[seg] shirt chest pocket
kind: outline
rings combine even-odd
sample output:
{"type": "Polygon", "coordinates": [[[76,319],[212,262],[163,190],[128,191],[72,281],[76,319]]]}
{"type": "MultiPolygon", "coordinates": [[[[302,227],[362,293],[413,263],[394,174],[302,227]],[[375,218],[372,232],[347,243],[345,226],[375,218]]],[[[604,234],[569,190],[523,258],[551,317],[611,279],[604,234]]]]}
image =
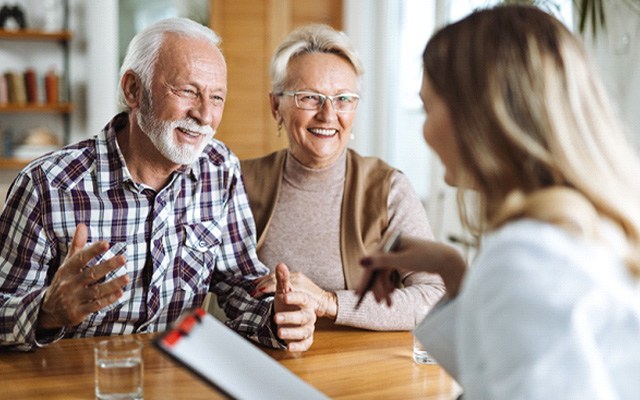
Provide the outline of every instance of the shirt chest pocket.
{"type": "Polygon", "coordinates": [[[184,240],[182,253],[180,258],[179,279],[181,285],[183,289],[196,292],[203,290],[208,290],[215,264],[216,258],[220,250],[222,232],[219,227],[215,222],[201,222],[203,223],[184,225],[184,240]]]}

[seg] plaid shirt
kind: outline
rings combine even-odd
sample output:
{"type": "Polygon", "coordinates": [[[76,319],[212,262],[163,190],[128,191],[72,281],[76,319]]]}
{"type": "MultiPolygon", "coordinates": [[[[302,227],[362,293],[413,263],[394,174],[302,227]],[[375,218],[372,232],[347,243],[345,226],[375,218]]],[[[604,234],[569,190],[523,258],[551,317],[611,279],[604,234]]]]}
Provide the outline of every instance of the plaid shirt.
{"type": "Polygon", "coordinates": [[[116,116],[98,136],[37,159],[21,172],[13,183],[0,219],[0,345],[22,350],[33,349],[42,339],[36,340],[37,319],[44,294],[54,274],[65,259],[77,225],[84,222],[89,228],[89,243],[105,239],[110,245],[109,251],[88,263],[92,265],[120,254],[126,255],[127,265],[105,276],[107,280],[128,272],[131,281],[123,288],[124,295],[113,304],[89,316],[77,326],[65,328],[65,337],[103,336],[165,330],[190,308],[201,306],[209,289],[216,294],[229,318],[228,325],[242,335],[271,347],[282,347],[271,329],[272,299],[256,300],[250,294],[253,288],[252,280],[269,272],[256,256],[254,224],[241,178],[238,160],[224,144],[213,139],[197,162],[174,173],[164,188],[158,192],[132,180],[116,141],[116,133],[128,124],[128,115],[123,113],[116,116]]]}

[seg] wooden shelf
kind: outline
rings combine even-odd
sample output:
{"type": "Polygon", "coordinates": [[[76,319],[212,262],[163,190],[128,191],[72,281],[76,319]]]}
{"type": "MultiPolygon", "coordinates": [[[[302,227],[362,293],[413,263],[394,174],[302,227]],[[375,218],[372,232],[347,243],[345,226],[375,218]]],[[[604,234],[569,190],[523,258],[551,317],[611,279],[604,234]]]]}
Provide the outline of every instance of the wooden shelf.
{"type": "Polygon", "coordinates": [[[13,169],[20,170],[24,168],[31,160],[24,160],[12,158],[0,158],[0,169],[13,169]]]}
{"type": "MultiPolygon", "coordinates": [[[[56,132],[57,136],[61,136],[63,145],[68,142],[70,135],[71,118],[74,108],[71,97],[69,69],[70,45],[73,35],[69,28],[69,0],[63,0],[63,23],[57,31],[47,31],[40,29],[25,29],[9,30],[0,28],[0,47],[8,49],[8,55],[0,54],[0,74],[5,74],[5,58],[20,60],[16,64],[22,66],[11,69],[24,68],[33,62],[31,58],[33,52],[41,52],[43,47],[52,51],[42,55],[50,58],[55,54],[60,53],[62,64],[55,62],[56,70],[61,71],[61,78],[58,83],[62,96],[57,98],[60,102],[52,103],[43,103],[47,99],[42,97],[43,102],[29,103],[5,103],[0,105],[0,117],[4,125],[10,120],[13,126],[4,126],[0,133],[0,144],[11,138],[5,138],[3,132],[19,132],[25,128],[35,115],[40,114],[45,121],[60,121],[62,125],[62,132],[56,132]]],[[[31,160],[14,158],[11,153],[0,152],[0,170],[22,170],[31,160]],[[6,153],[6,157],[1,156],[6,153]]],[[[22,153],[16,152],[15,155],[23,157],[30,156],[30,153],[22,153]]],[[[36,78],[43,81],[41,70],[36,78]]],[[[41,85],[43,90],[45,85],[41,85]]]]}
{"type": "Polygon", "coordinates": [[[0,106],[0,113],[72,113],[74,108],[72,103],[59,103],[57,104],[31,104],[17,105],[13,104],[3,105],[0,106]]]}
{"type": "Polygon", "coordinates": [[[17,30],[13,31],[0,29],[0,39],[30,40],[39,40],[62,41],[69,41],[72,37],[72,31],[47,32],[40,30],[29,29],[17,30]]]}

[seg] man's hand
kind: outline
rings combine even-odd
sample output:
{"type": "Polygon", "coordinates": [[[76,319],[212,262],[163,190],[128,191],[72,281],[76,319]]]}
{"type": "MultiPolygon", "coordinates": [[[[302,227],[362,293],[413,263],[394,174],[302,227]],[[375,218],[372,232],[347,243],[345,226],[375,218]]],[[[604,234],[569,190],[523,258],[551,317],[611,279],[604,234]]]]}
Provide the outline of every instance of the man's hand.
{"type": "MultiPolygon", "coordinates": [[[[317,317],[326,317],[335,320],[338,306],[337,301],[337,297],[334,292],[326,291],[321,288],[317,285],[302,272],[293,272],[289,274],[289,281],[293,290],[302,292],[309,295],[317,317]]],[[[276,289],[276,274],[273,273],[255,280],[256,289],[255,293],[258,295],[261,294],[274,293],[276,289]]]]}
{"type": "Polygon", "coordinates": [[[126,260],[124,256],[120,255],[90,267],[86,267],[88,261],[108,250],[108,244],[104,242],[97,242],[83,250],[87,242],[88,230],[84,224],[78,224],[69,253],[64,262],[56,272],[41,305],[38,323],[38,329],[55,329],[67,326],[74,326],[82,322],[88,315],[101,309],[115,302],[123,294],[122,289],[129,281],[129,277],[125,274],[110,281],[98,284],[97,282],[107,274],[125,265],[126,260]]]}
{"type": "Polygon", "coordinates": [[[276,266],[276,287],[274,303],[275,311],[274,320],[278,327],[278,337],[286,342],[288,351],[304,351],[308,350],[313,342],[313,335],[315,328],[316,317],[311,298],[307,293],[293,289],[290,280],[290,274],[286,265],[281,263],[276,266]]]}

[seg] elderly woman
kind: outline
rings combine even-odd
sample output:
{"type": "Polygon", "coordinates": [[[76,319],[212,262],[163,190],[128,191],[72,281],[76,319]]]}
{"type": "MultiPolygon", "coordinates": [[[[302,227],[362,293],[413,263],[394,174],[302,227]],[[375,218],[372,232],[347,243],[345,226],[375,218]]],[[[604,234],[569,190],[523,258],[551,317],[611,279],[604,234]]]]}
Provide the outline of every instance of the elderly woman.
{"type": "MultiPolygon", "coordinates": [[[[405,273],[401,275],[400,289],[392,295],[392,306],[377,304],[372,296],[366,296],[360,307],[355,307],[358,300],[354,292],[362,273],[358,262],[362,256],[380,247],[382,239],[397,231],[425,239],[433,239],[424,208],[405,175],[376,158],[364,157],[347,148],[359,99],[359,81],[364,69],[347,36],[324,25],[309,25],[293,31],[277,48],[271,64],[272,92],[270,96],[272,112],[280,132],[284,129],[288,137],[288,148],[257,159],[242,161],[243,176],[257,227],[259,258],[273,271],[278,263],[284,263],[292,270],[291,283],[297,289],[310,293],[314,299],[317,317],[329,318],[339,324],[375,330],[408,330],[414,327],[414,312],[418,309],[426,310],[438,301],[444,291],[442,281],[435,275],[423,273],[405,273]]],[[[256,296],[275,291],[273,274],[256,282],[256,296]]]]}

